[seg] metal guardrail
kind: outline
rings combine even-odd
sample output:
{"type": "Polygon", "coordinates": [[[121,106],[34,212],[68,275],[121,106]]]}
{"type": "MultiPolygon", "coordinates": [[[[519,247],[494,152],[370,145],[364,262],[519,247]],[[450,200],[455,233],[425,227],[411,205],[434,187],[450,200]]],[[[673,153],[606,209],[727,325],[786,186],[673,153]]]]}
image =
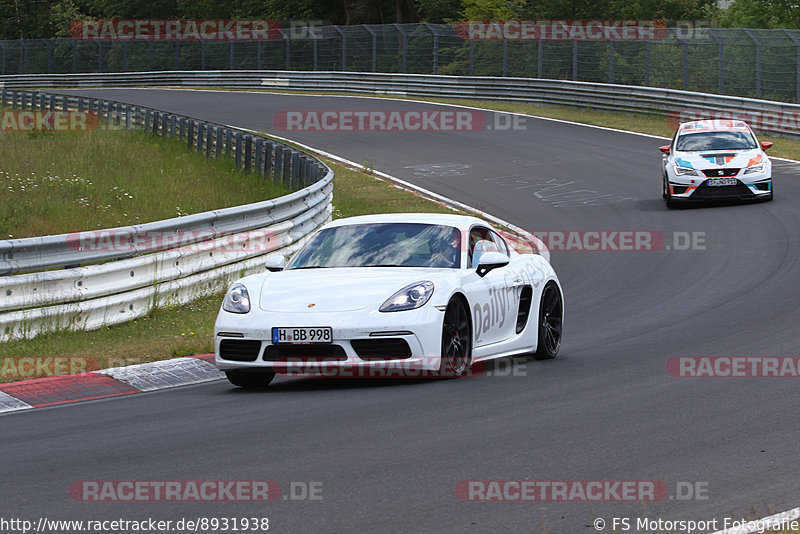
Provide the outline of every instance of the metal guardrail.
{"type": "Polygon", "coordinates": [[[736,117],[748,121],[757,131],[800,138],[800,105],[781,102],[659,88],[531,78],[504,78],[498,77],[336,72],[278,71],[195,71],[191,72],[154,72],[110,74],[0,76],[0,82],[5,88],[28,87],[56,88],[61,87],[175,87],[198,88],[227,87],[240,89],[318,91],[323,92],[477,99],[514,101],[537,104],[560,105],[658,115],[673,115],[676,120],[694,117],[736,117]]]}
{"type": "Polygon", "coordinates": [[[137,318],[157,307],[183,304],[196,298],[222,290],[236,277],[265,270],[263,256],[274,251],[289,255],[313,231],[331,218],[332,185],[333,173],[324,163],[289,146],[240,130],[148,108],[134,107],[119,102],[1,89],[0,102],[15,109],[68,110],[91,111],[111,123],[186,140],[189,146],[210,155],[231,155],[237,166],[301,189],[280,198],[134,226],[40,237],[0,241],[0,342],[51,331],[96,328],[137,318]]]}

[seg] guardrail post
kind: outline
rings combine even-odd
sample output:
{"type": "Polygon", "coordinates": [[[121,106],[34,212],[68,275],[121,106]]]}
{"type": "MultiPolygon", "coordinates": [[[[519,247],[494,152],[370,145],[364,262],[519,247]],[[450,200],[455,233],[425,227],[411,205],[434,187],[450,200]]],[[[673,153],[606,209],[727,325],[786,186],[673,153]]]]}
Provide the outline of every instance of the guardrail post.
{"type": "Polygon", "coordinates": [[[301,189],[307,186],[307,162],[306,158],[301,156],[299,160],[299,183],[301,189]]]}
{"type": "Polygon", "coordinates": [[[284,159],[283,157],[284,147],[281,145],[276,145],[275,148],[273,181],[277,183],[283,180],[283,163],[284,159]]]}
{"type": "Polygon", "coordinates": [[[253,138],[249,134],[244,137],[244,149],[243,153],[244,163],[244,170],[249,173],[251,166],[252,146],[253,138]]]}
{"type": "Polygon", "coordinates": [[[242,161],[242,144],[243,135],[241,132],[237,132],[236,135],[235,152],[234,154],[235,168],[240,170],[242,161]]]}
{"type": "Polygon", "coordinates": [[[283,182],[291,188],[292,187],[291,180],[291,165],[293,152],[290,148],[283,151],[283,182]]]}
{"type": "Polygon", "coordinates": [[[205,148],[206,156],[208,159],[211,155],[213,146],[213,126],[210,124],[206,124],[205,143],[205,148]]]}
{"type": "Polygon", "coordinates": [[[181,117],[179,123],[179,139],[182,141],[184,138],[186,133],[187,123],[188,122],[186,118],[185,117],[181,117]]]}
{"type": "Polygon", "coordinates": [[[5,105],[6,103],[6,99],[7,91],[4,87],[0,86],[0,105],[5,105]]]}
{"type": "Polygon", "coordinates": [[[126,104],[124,107],[125,117],[125,129],[128,130],[130,129],[130,110],[131,112],[130,106],[126,104]]]}
{"type": "Polygon", "coordinates": [[[152,134],[155,135],[153,136],[158,135],[159,129],[158,131],[159,121],[161,117],[161,113],[160,113],[156,111],[153,115],[152,130],[152,134]]]}
{"type": "Polygon", "coordinates": [[[162,116],[161,134],[163,138],[167,138],[170,133],[170,125],[174,120],[174,116],[170,114],[162,116]]]}
{"type": "Polygon", "coordinates": [[[147,132],[150,130],[151,120],[151,110],[147,109],[144,114],[144,131],[147,132]]]}
{"type": "Polygon", "coordinates": [[[197,128],[196,151],[200,152],[203,147],[203,139],[205,128],[202,123],[198,123],[197,128]]]}
{"type": "Polygon", "coordinates": [[[193,148],[194,140],[195,121],[189,118],[188,123],[188,130],[187,134],[188,146],[191,150],[193,148]]]}
{"type": "Polygon", "coordinates": [[[225,154],[229,156],[231,155],[232,149],[232,131],[228,128],[226,128],[224,132],[225,132],[225,154]]]}
{"type": "Polygon", "coordinates": [[[170,118],[169,134],[170,138],[175,138],[176,136],[176,131],[177,119],[175,115],[171,115],[170,118]]]}
{"type": "Polygon", "coordinates": [[[257,173],[261,176],[263,176],[263,157],[264,139],[261,137],[257,137],[255,141],[255,150],[254,165],[257,173]]]}
{"type": "Polygon", "coordinates": [[[77,101],[77,107],[79,112],[84,112],[85,102],[84,98],[80,97],[79,97],[77,101]]]}
{"type": "Polygon", "coordinates": [[[291,153],[291,186],[293,190],[299,189],[300,167],[300,153],[293,151],[291,153]]]}
{"type": "Polygon", "coordinates": [[[38,100],[39,110],[43,112],[46,108],[45,99],[45,95],[41,92],[38,96],[38,100]]]}
{"type": "Polygon", "coordinates": [[[273,144],[267,141],[264,148],[263,171],[263,175],[266,177],[271,177],[272,173],[272,156],[273,144]]]}
{"type": "Polygon", "coordinates": [[[221,156],[223,147],[223,127],[219,126],[215,128],[215,155],[218,159],[221,156]]]}

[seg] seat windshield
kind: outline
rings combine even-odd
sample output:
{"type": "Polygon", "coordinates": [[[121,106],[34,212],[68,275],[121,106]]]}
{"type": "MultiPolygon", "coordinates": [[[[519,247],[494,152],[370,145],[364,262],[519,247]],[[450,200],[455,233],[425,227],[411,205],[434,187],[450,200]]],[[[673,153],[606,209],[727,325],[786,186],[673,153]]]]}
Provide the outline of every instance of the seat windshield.
{"type": "Polygon", "coordinates": [[[743,150],[757,148],[756,142],[748,132],[740,131],[717,131],[715,132],[702,132],[686,133],[680,136],[676,146],[676,150],[681,151],[729,150],[743,150]]]}

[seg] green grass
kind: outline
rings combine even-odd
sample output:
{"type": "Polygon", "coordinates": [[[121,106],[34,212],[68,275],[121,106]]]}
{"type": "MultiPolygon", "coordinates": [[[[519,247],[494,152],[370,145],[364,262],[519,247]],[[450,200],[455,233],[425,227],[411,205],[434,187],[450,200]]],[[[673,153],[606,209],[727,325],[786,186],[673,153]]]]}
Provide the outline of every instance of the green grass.
{"type": "MultiPolygon", "coordinates": [[[[2,358],[67,356],[92,359],[101,368],[140,363],[213,352],[213,326],[223,295],[219,294],[198,300],[181,308],[157,310],[142,318],[123,324],[86,332],[60,332],[41,335],[29,340],[10,341],[0,345],[0,371],[4,368],[2,358]]],[[[363,214],[412,211],[453,213],[450,209],[361,172],[347,168],[329,160],[324,161],[335,170],[334,187],[334,216],[337,218],[363,214]]],[[[31,377],[5,376],[0,372],[0,383],[31,377]]]]}
{"type": "Polygon", "coordinates": [[[283,186],[235,169],[231,158],[207,159],[203,154],[188,150],[184,142],[123,130],[97,130],[90,132],[22,133],[0,132],[0,239],[38,236],[137,224],[274,198],[290,192],[283,186]]]}

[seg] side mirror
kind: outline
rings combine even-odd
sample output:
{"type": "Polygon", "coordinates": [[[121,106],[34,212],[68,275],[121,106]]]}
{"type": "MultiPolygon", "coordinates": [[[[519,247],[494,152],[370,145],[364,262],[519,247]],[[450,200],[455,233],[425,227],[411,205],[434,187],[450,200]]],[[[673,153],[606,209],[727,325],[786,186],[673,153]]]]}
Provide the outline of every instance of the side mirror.
{"type": "Polygon", "coordinates": [[[285,266],[286,262],[285,257],[280,254],[273,254],[266,257],[266,269],[271,272],[278,272],[283,270],[285,266]]]}
{"type": "Polygon", "coordinates": [[[772,142],[761,142],[762,149],[766,151],[767,150],[772,147],[774,143],[772,142]]]}
{"type": "Polygon", "coordinates": [[[489,272],[494,269],[503,267],[509,264],[510,260],[508,256],[500,252],[492,251],[483,253],[480,257],[479,264],[476,270],[477,274],[481,277],[483,277],[489,272]]]}
{"type": "Polygon", "coordinates": [[[670,153],[670,145],[663,145],[665,146],[660,146],[659,148],[663,153],[668,154],[670,153]]]}

